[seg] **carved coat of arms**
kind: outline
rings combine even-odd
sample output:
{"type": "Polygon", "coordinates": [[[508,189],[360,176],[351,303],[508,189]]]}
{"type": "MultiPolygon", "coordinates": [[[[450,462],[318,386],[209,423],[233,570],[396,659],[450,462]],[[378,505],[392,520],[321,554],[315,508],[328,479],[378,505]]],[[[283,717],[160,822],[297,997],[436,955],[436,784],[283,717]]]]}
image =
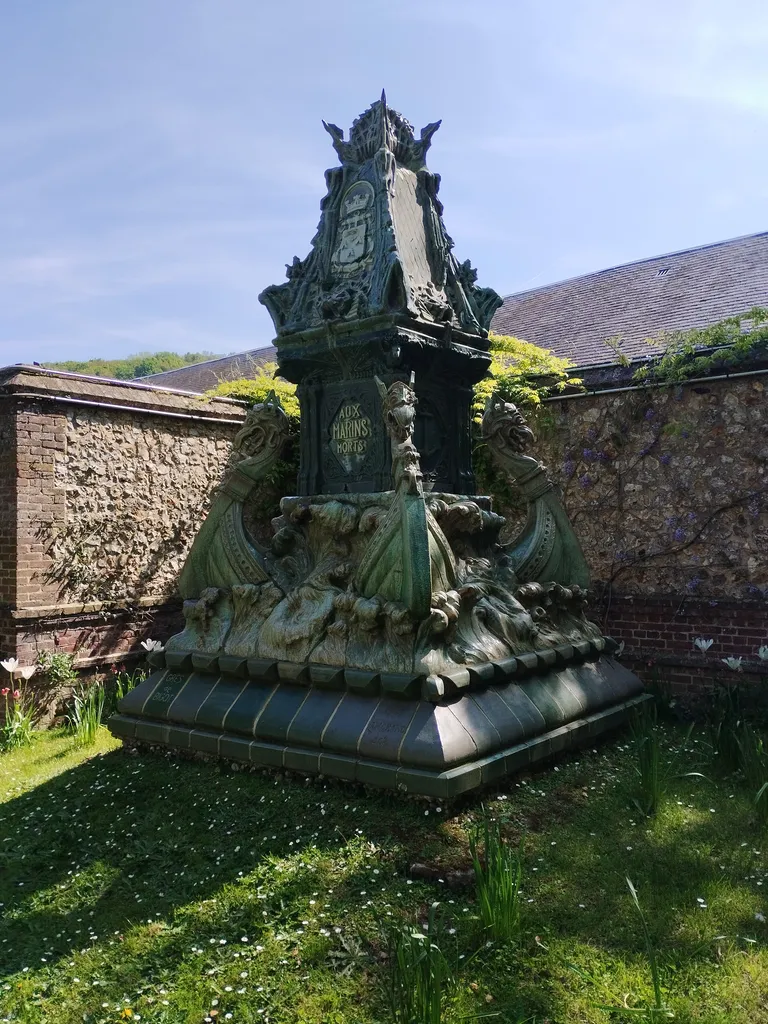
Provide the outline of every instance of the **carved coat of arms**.
{"type": "Polygon", "coordinates": [[[372,235],[373,223],[373,188],[366,182],[358,182],[349,189],[342,200],[340,219],[337,232],[337,241],[332,257],[332,265],[336,270],[348,273],[360,268],[372,251],[373,239],[372,235]]]}

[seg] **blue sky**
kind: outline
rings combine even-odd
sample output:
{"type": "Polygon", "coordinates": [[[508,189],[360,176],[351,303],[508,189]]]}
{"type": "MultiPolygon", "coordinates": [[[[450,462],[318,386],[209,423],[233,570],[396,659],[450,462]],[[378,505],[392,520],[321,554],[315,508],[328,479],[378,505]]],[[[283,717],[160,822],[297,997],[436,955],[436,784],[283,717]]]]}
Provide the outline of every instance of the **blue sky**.
{"type": "Polygon", "coordinates": [[[430,154],[430,168],[441,173],[446,223],[460,259],[470,258],[479,270],[479,282],[508,293],[631,260],[768,229],[768,6],[747,0],[594,0],[336,0],[332,5],[310,0],[1,0],[0,25],[0,363],[115,357],[145,350],[232,352],[271,342],[271,321],[256,297],[266,285],[284,280],[284,263],[306,254],[317,224],[325,168],[337,162],[320,118],[347,128],[385,86],[389,102],[417,127],[442,117],[430,154]]]}

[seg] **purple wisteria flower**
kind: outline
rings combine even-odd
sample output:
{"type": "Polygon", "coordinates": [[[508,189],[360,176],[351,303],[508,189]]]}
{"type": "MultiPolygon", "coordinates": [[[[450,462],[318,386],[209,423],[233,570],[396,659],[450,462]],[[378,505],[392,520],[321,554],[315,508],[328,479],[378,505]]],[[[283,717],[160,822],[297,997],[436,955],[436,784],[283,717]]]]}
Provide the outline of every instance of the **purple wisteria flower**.
{"type": "Polygon", "coordinates": [[[674,532],[673,537],[674,540],[679,543],[685,541],[686,537],[686,532],[682,527],[678,527],[674,532]]]}
{"type": "Polygon", "coordinates": [[[660,462],[665,465],[669,465],[671,461],[671,455],[665,452],[660,458],[660,462]]]}
{"type": "Polygon", "coordinates": [[[655,411],[650,407],[644,414],[644,419],[649,422],[653,419],[655,415],[655,411]]]}
{"type": "Polygon", "coordinates": [[[572,477],[575,471],[575,463],[571,458],[567,458],[563,465],[563,470],[566,476],[572,477]]]}
{"type": "Polygon", "coordinates": [[[591,478],[588,474],[584,474],[579,477],[579,483],[581,487],[585,489],[590,487],[593,482],[591,478]]]}

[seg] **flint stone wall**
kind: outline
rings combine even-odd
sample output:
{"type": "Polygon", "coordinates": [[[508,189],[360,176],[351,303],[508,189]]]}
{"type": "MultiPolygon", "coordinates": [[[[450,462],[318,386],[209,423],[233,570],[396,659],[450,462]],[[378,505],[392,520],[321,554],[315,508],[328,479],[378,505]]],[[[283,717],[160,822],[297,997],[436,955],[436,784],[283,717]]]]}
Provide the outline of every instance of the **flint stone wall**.
{"type": "Polygon", "coordinates": [[[41,649],[69,651],[82,666],[117,661],[138,648],[143,637],[165,635],[179,626],[179,601],[175,593],[176,578],[229,455],[232,438],[244,418],[243,404],[225,399],[207,400],[183,392],[15,366],[0,372],[0,439],[6,439],[0,458],[0,581],[2,650],[29,664],[41,649]]]}
{"type": "MultiPolygon", "coordinates": [[[[766,370],[759,369],[725,379],[708,378],[673,387],[606,391],[548,401],[540,419],[536,449],[562,491],[564,503],[582,545],[592,573],[595,617],[599,617],[606,631],[626,643],[626,656],[641,671],[657,668],[687,694],[700,690],[704,679],[730,674],[720,658],[743,656],[745,670],[768,675],[757,657],[757,647],[768,642],[768,414],[766,370]],[[692,644],[699,635],[715,641],[704,659],[692,644]]],[[[615,382],[626,388],[629,372],[615,382]]]]}

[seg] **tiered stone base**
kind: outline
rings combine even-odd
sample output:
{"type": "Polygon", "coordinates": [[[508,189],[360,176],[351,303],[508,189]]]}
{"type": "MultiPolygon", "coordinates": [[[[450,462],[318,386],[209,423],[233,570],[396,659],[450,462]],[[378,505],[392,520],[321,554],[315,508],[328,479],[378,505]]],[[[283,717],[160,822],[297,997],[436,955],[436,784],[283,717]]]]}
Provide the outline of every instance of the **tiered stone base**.
{"type": "Polygon", "coordinates": [[[520,658],[510,674],[484,687],[472,687],[450,699],[437,702],[395,696],[376,687],[376,692],[353,691],[345,684],[343,671],[312,681],[312,666],[266,665],[259,659],[238,663],[239,676],[228,674],[214,661],[209,672],[194,671],[193,667],[161,668],[126,697],[108,725],[116,736],[277,768],[324,775],[420,795],[449,798],[491,782],[572,747],[592,742],[598,735],[621,724],[633,708],[647,699],[639,679],[611,657],[593,655],[591,660],[533,672],[520,658]]]}

